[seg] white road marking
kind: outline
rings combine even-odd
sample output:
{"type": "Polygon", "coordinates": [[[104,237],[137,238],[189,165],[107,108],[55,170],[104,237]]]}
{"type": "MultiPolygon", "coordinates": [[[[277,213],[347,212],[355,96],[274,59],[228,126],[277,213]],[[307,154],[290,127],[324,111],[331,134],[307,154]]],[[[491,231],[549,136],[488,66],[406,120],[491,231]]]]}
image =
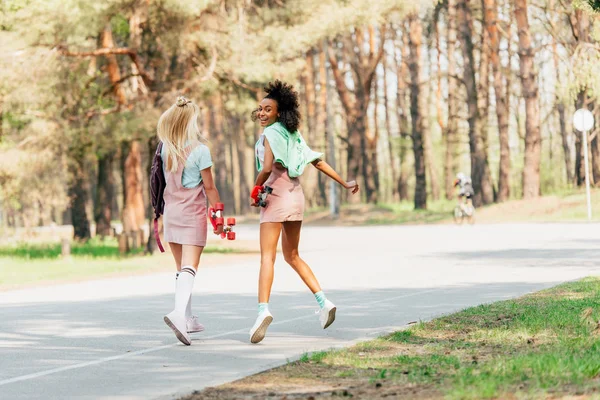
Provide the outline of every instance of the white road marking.
{"type": "MultiPolygon", "coordinates": [[[[98,359],[48,370],[7,379],[0,381],[0,386],[8,385],[12,383],[24,381],[58,373],[75,369],[79,369],[112,361],[119,360],[170,348],[181,344],[180,341],[172,344],[159,346],[118,355],[98,359]]],[[[365,305],[371,305],[383,302],[439,291],[443,292],[443,289],[433,289],[387,298],[365,303],[365,305]]],[[[203,337],[202,340],[209,340],[249,331],[248,327],[236,330],[210,336],[203,337]]],[[[271,325],[278,325],[314,317],[314,313],[303,316],[271,323],[271,325]]]]}

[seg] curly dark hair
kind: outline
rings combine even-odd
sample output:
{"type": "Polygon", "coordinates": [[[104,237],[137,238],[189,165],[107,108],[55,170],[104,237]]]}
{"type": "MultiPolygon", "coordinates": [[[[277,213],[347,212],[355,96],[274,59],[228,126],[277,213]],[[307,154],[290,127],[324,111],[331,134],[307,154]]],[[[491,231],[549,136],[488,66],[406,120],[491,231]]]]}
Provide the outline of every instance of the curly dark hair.
{"type": "MultiPolygon", "coordinates": [[[[301,115],[299,110],[300,106],[297,92],[294,89],[292,85],[283,82],[279,80],[275,80],[274,82],[269,82],[267,86],[263,88],[267,94],[265,98],[273,99],[277,102],[279,117],[278,121],[282,123],[289,132],[293,133],[297,131],[300,124],[301,115]]],[[[257,118],[258,109],[252,112],[252,119],[254,122],[257,118]]]]}

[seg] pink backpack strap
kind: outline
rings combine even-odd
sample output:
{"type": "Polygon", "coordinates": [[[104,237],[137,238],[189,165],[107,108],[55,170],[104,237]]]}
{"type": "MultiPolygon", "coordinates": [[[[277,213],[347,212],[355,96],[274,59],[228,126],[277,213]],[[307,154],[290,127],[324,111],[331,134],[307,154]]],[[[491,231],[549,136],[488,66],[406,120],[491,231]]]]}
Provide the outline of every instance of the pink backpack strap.
{"type": "Polygon", "coordinates": [[[156,241],[156,242],[161,253],[164,253],[165,251],[162,245],[159,234],[158,229],[158,219],[156,218],[154,218],[154,233],[156,241]]]}

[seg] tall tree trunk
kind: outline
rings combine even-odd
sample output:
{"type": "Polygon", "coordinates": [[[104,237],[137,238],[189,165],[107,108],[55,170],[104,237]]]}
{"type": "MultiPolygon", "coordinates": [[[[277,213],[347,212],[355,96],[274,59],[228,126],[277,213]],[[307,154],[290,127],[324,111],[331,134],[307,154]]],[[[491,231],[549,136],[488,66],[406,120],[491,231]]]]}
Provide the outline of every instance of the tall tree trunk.
{"type": "Polygon", "coordinates": [[[372,135],[368,127],[368,122],[367,115],[373,83],[377,78],[376,74],[377,66],[380,62],[385,52],[384,47],[386,32],[384,27],[380,27],[379,34],[381,39],[378,53],[376,42],[376,34],[374,26],[370,25],[368,28],[369,50],[369,59],[371,63],[368,68],[372,71],[367,76],[368,80],[364,83],[364,90],[358,91],[363,95],[365,108],[364,112],[366,128],[365,132],[362,136],[363,141],[361,145],[363,159],[362,164],[363,175],[365,183],[365,193],[367,198],[367,202],[374,204],[379,201],[379,190],[380,186],[379,175],[379,168],[377,147],[379,139],[379,132],[375,128],[372,135]]]}
{"type": "MultiPolygon", "coordinates": [[[[479,54],[479,66],[478,99],[479,117],[482,119],[480,125],[482,129],[481,133],[483,143],[485,158],[488,159],[489,148],[490,106],[490,57],[489,36],[485,26],[485,13],[483,13],[482,22],[482,28],[480,37],[479,54]]],[[[484,177],[483,187],[490,187],[492,192],[492,201],[495,201],[497,195],[488,162],[488,172],[484,177]]]]}
{"type": "Polygon", "coordinates": [[[0,143],[2,143],[4,135],[4,101],[2,96],[0,94],[0,143]]]}
{"type": "MultiPolygon", "coordinates": [[[[379,77],[376,72],[373,82],[373,91],[372,89],[373,95],[373,132],[375,137],[379,138],[380,134],[380,130],[379,121],[380,118],[379,113],[380,98],[379,97],[379,77]]],[[[375,142],[375,147],[374,151],[377,152],[377,147],[376,149],[377,144],[375,142]]],[[[383,42],[382,45],[383,47],[383,42]]]]}
{"type": "MultiPolygon", "coordinates": [[[[445,141],[445,126],[443,118],[442,103],[442,75],[441,52],[439,25],[440,14],[445,6],[443,3],[438,3],[435,8],[433,25],[436,54],[436,97],[436,113],[438,125],[444,141],[445,141]]],[[[452,184],[452,182],[448,182],[448,178],[446,174],[446,164],[444,164],[444,187],[447,197],[448,186],[452,184]]],[[[438,187],[438,191],[440,191],[439,185],[437,182],[435,187],[438,187]]],[[[438,200],[439,196],[436,198],[434,193],[434,199],[438,200]]],[[[437,170],[435,177],[437,181],[437,170]]]]}
{"type": "Polygon", "coordinates": [[[591,169],[593,181],[595,186],[598,186],[600,183],[600,142],[598,139],[597,130],[592,135],[593,138],[590,143],[590,148],[592,168],[591,169]]]}
{"type": "MultiPolygon", "coordinates": [[[[576,151],[575,172],[576,178],[575,180],[578,187],[585,185],[585,160],[582,133],[579,131],[575,130],[574,133],[576,141],[576,151]]],[[[588,166],[590,166],[590,183],[598,182],[596,178],[600,172],[600,165],[596,166],[596,162],[600,162],[600,157],[594,159],[595,145],[597,148],[597,140],[594,144],[596,137],[590,142],[590,133],[595,136],[596,130],[588,133],[588,166]],[[598,172],[594,170],[598,168],[598,172]]],[[[594,101],[587,95],[585,91],[580,91],[575,102],[575,109],[587,109],[593,112],[594,108],[594,101]]],[[[596,120],[596,127],[598,123],[596,120]]]]}
{"type": "Polygon", "coordinates": [[[592,156],[592,165],[594,181],[596,187],[600,186],[600,139],[597,137],[600,133],[600,122],[598,118],[600,118],[600,107],[594,107],[595,113],[595,125],[592,134],[593,138],[591,142],[592,156]]]}
{"type": "MultiPolygon", "coordinates": [[[[568,187],[574,184],[574,177],[572,161],[572,150],[569,139],[570,134],[566,127],[565,105],[557,95],[555,100],[556,102],[556,108],[560,131],[563,151],[563,158],[564,160],[567,183],[568,187]]],[[[556,39],[552,34],[552,41],[553,59],[556,76],[556,83],[560,82],[561,76],[560,71],[558,51],[556,39]]],[[[553,3],[552,1],[549,8],[553,9],[553,3]]]]}
{"type": "Polygon", "coordinates": [[[79,240],[86,241],[90,239],[91,235],[89,221],[87,216],[86,207],[88,200],[88,191],[86,187],[87,179],[85,171],[84,154],[84,150],[76,147],[71,150],[68,167],[70,178],[68,192],[70,202],[71,216],[72,224],[74,228],[74,239],[79,240]]]}
{"type": "MultiPolygon", "coordinates": [[[[423,132],[423,136],[425,155],[426,170],[429,177],[429,181],[431,188],[431,195],[433,200],[436,201],[440,199],[440,191],[439,180],[436,167],[435,166],[435,158],[433,152],[433,127],[428,124],[429,129],[423,132]]],[[[429,76],[432,81],[427,85],[428,90],[421,92],[421,96],[425,96],[425,100],[426,108],[424,116],[428,119],[430,115],[430,102],[433,101],[433,90],[434,86],[433,75],[433,65],[434,65],[431,48],[433,47],[433,40],[432,35],[428,35],[427,42],[427,57],[429,64],[429,76]]]]}
{"type": "Polygon", "coordinates": [[[457,150],[458,146],[459,102],[458,104],[459,86],[459,82],[457,74],[456,50],[457,34],[457,7],[456,0],[448,0],[447,36],[448,84],[448,121],[445,134],[445,183],[446,199],[451,200],[454,196],[454,177],[459,171],[459,167],[457,150]]]}
{"type": "MultiPolygon", "coordinates": [[[[575,183],[579,188],[585,184],[585,173],[584,158],[582,138],[581,132],[574,130],[573,134],[575,139],[575,151],[576,155],[575,160],[575,183]]],[[[574,105],[576,110],[587,106],[587,97],[584,91],[580,91],[577,96],[577,98],[574,105]]]]}
{"type": "MultiPolygon", "coordinates": [[[[352,93],[346,84],[346,77],[339,68],[334,46],[328,46],[328,55],[337,89],[346,117],[348,132],[348,173],[350,179],[362,176],[367,202],[374,203],[378,201],[379,178],[376,147],[378,139],[376,135],[370,136],[368,129],[367,114],[371,97],[372,83],[376,69],[384,53],[383,45],[376,52],[375,30],[371,25],[368,30],[369,44],[365,45],[365,34],[362,29],[356,27],[353,37],[343,37],[344,49],[343,59],[347,60],[352,69],[352,73],[354,93],[352,93]],[[364,53],[368,47],[368,53],[364,53]]],[[[383,26],[380,30],[380,36],[386,35],[383,26]]]]}
{"type": "MultiPolygon", "coordinates": [[[[125,160],[124,169],[124,180],[123,184],[124,192],[124,207],[122,212],[123,230],[126,233],[132,233],[137,232],[141,229],[145,219],[145,215],[143,195],[143,177],[142,175],[140,143],[134,140],[128,147],[129,151],[125,160]]],[[[119,107],[126,105],[125,93],[120,82],[121,78],[119,67],[115,55],[108,55],[106,58],[108,63],[107,68],[110,82],[119,107]]],[[[108,22],[103,30],[101,39],[103,48],[115,48],[110,25],[108,22]]]]}
{"type": "MultiPolygon", "coordinates": [[[[571,153],[572,149],[569,140],[570,131],[567,129],[567,125],[565,111],[565,106],[557,94],[556,99],[556,111],[558,119],[558,123],[560,128],[560,134],[563,151],[563,158],[565,162],[565,170],[568,186],[574,185],[573,164],[571,153]]],[[[560,66],[558,62],[558,48],[555,35],[552,35],[552,56],[554,63],[554,70],[556,73],[556,86],[561,78],[560,70],[560,66]]],[[[551,0],[549,6],[550,10],[554,9],[554,1],[551,0]]],[[[554,20],[552,19],[552,24],[554,24],[554,20]]]]}
{"type": "MultiPolygon", "coordinates": [[[[314,51],[312,49],[306,52],[306,61],[303,79],[304,80],[306,109],[306,126],[308,131],[304,135],[309,145],[313,148],[317,148],[316,137],[316,97],[314,63],[314,51]]],[[[308,207],[313,207],[317,205],[317,186],[318,182],[317,177],[318,171],[314,168],[308,168],[303,176],[303,187],[308,207]]]]}
{"type": "Polygon", "coordinates": [[[563,151],[565,166],[567,183],[570,187],[574,183],[574,179],[572,159],[572,153],[571,146],[569,140],[569,132],[566,127],[566,122],[565,107],[562,102],[558,102],[556,106],[557,111],[559,123],[562,142],[563,151]]]}
{"type": "Polygon", "coordinates": [[[575,183],[578,187],[582,187],[585,182],[584,160],[583,151],[583,146],[581,138],[581,134],[579,132],[575,132],[575,150],[576,154],[575,163],[575,183]]]}
{"type": "Polygon", "coordinates": [[[397,172],[396,161],[393,143],[393,138],[391,132],[390,109],[388,91],[388,81],[387,77],[389,68],[387,56],[384,56],[382,64],[383,68],[383,98],[385,109],[385,123],[386,137],[390,169],[391,197],[392,201],[398,201],[398,196],[396,184],[397,178],[397,172]]]}
{"type": "MultiPolygon", "coordinates": [[[[361,142],[361,135],[364,135],[366,130],[365,119],[366,108],[363,103],[364,101],[363,95],[359,97],[358,92],[353,99],[350,91],[346,88],[345,78],[342,74],[342,72],[338,67],[338,62],[332,46],[328,46],[328,57],[332,70],[337,90],[346,115],[347,137],[347,173],[349,179],[359,179],[361,170],[361,152],[360,148],[361,142]]],[[[348,53],[349,49],[345,46],[344,50],[348,53]]],[[[360,86],[357,90],[361,90],[360,86]]]]}
{"type": "Polygon", "coordinates": [[[397,190],[401,201],[409,201],[409,194],[408,181],[410,173],[410,166],[407,157],[409,150],[408,139],[411,135],[411,128],[408,117],[410,110],[407,101],[407,79],[409,79],[409,70],[408,66],[409,58],[409,46],[408,31],[403,27],[401,30],[400,58],[396,60],[397,90],[397,115],[400,134],[399,159],[400,157],[400,173],[397,184],[397,190]]]}
{"type": "Polygon", "coordinates": [[[224,204],[227,210],[233,210],[234,204],[233,188],[230,180],[228,176],[228,171],[227,150],[226,152],[228,135],[226,133],[224,125],[223,106],[220,94],[216,94],[211,97],[210,102],[212,110],[210,121],[210,132],[212,140],[214,144],[214,148],[221,150],[213,153],[214,159],[215,181],[220,194],[221,200],[224,204]]]}
{"type": "Polygon", "coordinates": [[[500,57],[500,36],[498,30],[499,21],[498,18],[498,6],[495,0],[482,0],[482,5],[484,9],[485,15],[484,21],[488,34],[490,49],[490,59],[492,66],[494,91],[496,103],[496,112],[498,127],[500,152],[497,202],[503,202],[509,199],[510,195],[510,170],[511,166],[509,140],[509,124],[508,120],[509,110],[509,105],[506,96],[506,92],[500,57]]]}
{"type": "Polygon", "coordinates": [[[527,4],[527,0],[515,0],[515,8],[514,12],[518,30],[519,44],[520,75],[526,106],[525,158],[523,172],[523,197],[527,199],[539,197],[541,193],[540,174],[541,150],[541,141],[538,86],[534,63],[534,53],[529,26],[527,4]]]}
{"type": "Polygon", "coordinates": [[[142,228],[145,220],[145,215],[143,195],[143,180],[141,164],[141,147],[139,141],[134,141],[130,143],[128,155],[125,160],[124,171],[124,175],[125,199],[122,219],[124,232],[128,233],[137,232],[142,228]]]}
{"type": "Polygon", "coordinates": [[[250,207],[246,200],[247,196],[246,194],[250,192],[250,188],[248,184],[248,178],[246,175],[246,143],[244,125],[243,120],[233,115],[229,115],[229,118],[232,122],[232,132],[235,132],[237,139],[230,142],[233,144],[234,158],[236,162],[233,169],[235,174],[234,181],[234,196],[236,200],[236,213],[242,214],[249,211],[250,207]]]}
{"type": "MultiPolygon", "coordinates": [[[[590,35],[590,21],[587,14],[579,9],[569,16],[574,24],[575,32],[576,33],[575,38],[578,45],[591,42],[590,35]]],[[[581,132],[575,131],[576,138],[579,142],[578,150],[578,158],[576,158],[576,163],[577,185],[581,186],[585,184],[585,166],[584,151],[581,132]]],[[[575,107],[576,109],[584,108],[589,110],[593,110],[593,101],[587,94],[587,88],[583,87],[578,94],[575,107]]],[[[593,172],[589,178],[593,181],[593,172]]],[[[588,149],[593,146],[588,145],[588,149]]]]}
{"type": "Polygon", "coordinates": [[[110,151],[98,157],[98,170],[96,196],[94,208],[94,217],[96,225],[96,235],[104,236],[108,236],[112,235],[111,221],[112,219],[112,206],[114,194],[114,188],[115,184],[113,176],[113,170],[114,152],[110,151]]]}
{"type": "MultiPolygon", "coordinates": [[[[319,90],[318,94],[319,102],[318,107],[316,132],[318,136],[318,139],[317,143],[322,147],[325,154],[330,154],[326,145],[327,141],[326,125],[327,117],[327,83],[326,54],[323,43],[319,49],[319,67],[318,72],[319,90]]],[[[327,180],[324,174],[317,174],[319,187],[319,198],[318,205],[323,205],[327,204],[327,180]]]]}
{"type": "Polygon", "coordinates": [[[460,0],[458,4],[460,31],[462,42],[464,61],[464,80],[466,85],[468,109],[469,139],[471,158],[471,172],[473,187],[475,194],[473,201],[475,206],[478,206],[492,203],[494,199],[493,188],[491,184],[491,178],[483,135],[482,119],[480,113],[476,79],[475,78],[475,67],[472,38],[473,36],[473,19],[470,7],[470,0],[460,0]]]}
{"type": "Polygon", "coordinates": [[[410,105],[412,124],[412,130],[413,148],[415,164],[415,175],[416,179],[414,201],[415,209],[426,209],[427,205],[425,153],[423,134],[428,130],[427,109],[427,103],[424,95],[421,90],[421,52],[422,26],[418,15],[414,14],[409,19],[409,29],[410,59],[408,63],[411,78],[410,85],[410,105]]]}

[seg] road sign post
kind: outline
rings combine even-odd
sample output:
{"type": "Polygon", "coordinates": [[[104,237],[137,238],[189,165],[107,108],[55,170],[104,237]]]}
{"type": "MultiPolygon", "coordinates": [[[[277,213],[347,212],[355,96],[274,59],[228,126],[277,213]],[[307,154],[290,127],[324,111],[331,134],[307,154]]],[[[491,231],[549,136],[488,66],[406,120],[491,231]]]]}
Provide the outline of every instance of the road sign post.
{"type": "Polygon", "coordinates": [[[594,126],[594,118],[592,113],[586,109],[578,109],[573,116],[573,123],[576,129],[582,132],[582,139],[584,155],[585,173],[587,208],[588,220],[591,221],[592,217],[589,170],[588,153],[588,137],[587,132],[594,126]]]}

